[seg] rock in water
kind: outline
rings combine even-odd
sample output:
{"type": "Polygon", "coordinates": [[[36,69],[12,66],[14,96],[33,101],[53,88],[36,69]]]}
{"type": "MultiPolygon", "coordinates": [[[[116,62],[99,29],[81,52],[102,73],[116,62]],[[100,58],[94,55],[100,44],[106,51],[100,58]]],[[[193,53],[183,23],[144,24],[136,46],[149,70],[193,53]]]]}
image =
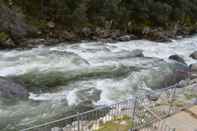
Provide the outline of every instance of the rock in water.
{"type": "Polygon", "coordinates": [[[185,61],[181,56],[177,55],[172,55],[168,58],[171,60],[174,60],[181,63],[186,64],[185,61]]]}
{"type": "Polygon", "coordinates": [[[28,91],[21,85],[15,82],[14,81],[7,78],[0,77],[0,97],[11,98],[27,98],[28,96],[28,91]]]}
{"type": "Polygon", "coordinates": [[[133,56],[138,57],[144,57],[143,50],[137,49],[135,50],[133,50],[131,54],[133,54],[133,56]]]}
{"type": "Polygon", "coordinates": [[[197,51],[193,52],[190,56],[191,58],[196,59],[197,59],[197,51]]]}

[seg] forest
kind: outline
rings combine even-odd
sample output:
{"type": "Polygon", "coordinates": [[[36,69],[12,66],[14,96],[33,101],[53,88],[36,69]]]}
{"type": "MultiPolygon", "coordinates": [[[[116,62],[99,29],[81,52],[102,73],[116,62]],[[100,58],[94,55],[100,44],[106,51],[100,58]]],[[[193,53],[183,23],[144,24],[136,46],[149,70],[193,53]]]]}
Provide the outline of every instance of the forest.
{"type": "MultiPolygon", "coordinates": [[[[98,37],[99,38],[111,38],[116,37],[123,34],[132,34],[140,38],[145,38],[153,40],[162,39],[166,40],[166,38],[173,38],[179,35],[189,35],[196,32],[197,28],[197,14],[197,0],[73,0],[12,0],[1,0],[1,7],[4,6],[15,12],[17,12],[23,15],[26,22],[42,32],[42,35],[39,34],[39,36],[52,38],[56,38],[68,40],[89,39],[94,40],[98,37]]],[[[1,36],[5,37],[5,35],[1,33],[0,37],[1,36]]],[[[1,26],[0,29],[1,32],[1,26]]]]}

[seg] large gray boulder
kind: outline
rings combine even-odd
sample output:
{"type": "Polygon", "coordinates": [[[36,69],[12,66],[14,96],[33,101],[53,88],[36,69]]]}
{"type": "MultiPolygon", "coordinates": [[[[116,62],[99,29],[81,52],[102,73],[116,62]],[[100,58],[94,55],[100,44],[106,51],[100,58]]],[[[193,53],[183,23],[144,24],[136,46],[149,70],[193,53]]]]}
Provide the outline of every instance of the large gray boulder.
{"type": "Polygon", "coordinates": [[[197,51],[193,52],[190,56],[191,58],[196,59],[197,59],[197,51]]]}
{"type": "Polygon", "coordinates": [[[28,96],[28,91],[21,85],[17,83],[12,80],[8,79],[9,78],[0,77],[0,97],[7,98],[27,98],[28,96]]]}

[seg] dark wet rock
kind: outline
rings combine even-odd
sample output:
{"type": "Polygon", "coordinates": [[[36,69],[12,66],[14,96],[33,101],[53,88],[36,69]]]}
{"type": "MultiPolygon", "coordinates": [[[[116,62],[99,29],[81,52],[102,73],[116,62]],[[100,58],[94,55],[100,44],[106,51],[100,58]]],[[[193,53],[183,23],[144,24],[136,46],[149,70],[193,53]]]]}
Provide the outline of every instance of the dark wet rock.
{"type": "Polygon", "coordinates": [[[12,80],[8,79],[9,78],[0,77],[0,97],[11,98],[27,98],[28,96],[28,91],[21,85],[17,83],[12,80]]]}
{"type": "Polygon", "coordinates": [[[197,51],[193,52],[190,56],[191,58],[196,59],[197,59],[197,51]]]}
{"type": "Polygon", "coordinates": [[[172,55],[168,58],[171,60],[172,60],[185,64],[185,61],[181,56],[177,55],[172,55]]]}

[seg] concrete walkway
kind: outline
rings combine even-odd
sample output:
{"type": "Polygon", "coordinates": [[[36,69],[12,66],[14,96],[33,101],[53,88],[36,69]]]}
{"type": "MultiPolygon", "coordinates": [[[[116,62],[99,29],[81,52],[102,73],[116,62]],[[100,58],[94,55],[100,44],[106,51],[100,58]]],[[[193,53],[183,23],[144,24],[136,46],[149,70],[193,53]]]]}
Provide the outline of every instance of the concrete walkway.
{"type": "Polygon", "coordinates": [[[181,111],[181,112],[174,115],[170,117],[169,117],[163,121],[171,128],[176,128],[176,131],[197,131],[197,106],[193,106],[192,108],[181,111]]]}

